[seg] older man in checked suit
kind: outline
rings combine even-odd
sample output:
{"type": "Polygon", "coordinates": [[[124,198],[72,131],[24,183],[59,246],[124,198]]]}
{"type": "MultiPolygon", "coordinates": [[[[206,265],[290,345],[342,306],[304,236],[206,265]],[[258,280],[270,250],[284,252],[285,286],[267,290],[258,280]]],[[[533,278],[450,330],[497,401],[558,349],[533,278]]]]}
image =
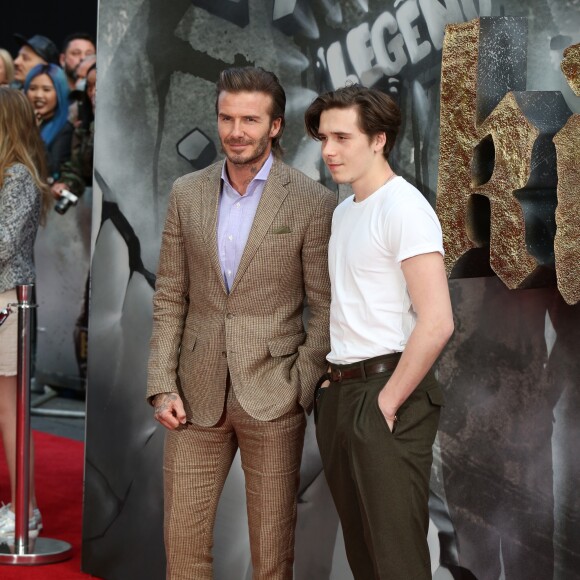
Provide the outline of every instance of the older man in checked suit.
{"type": "Polygon", "coordinates": [[[297,492],[305,426],[305,411],[311,407],[316,380],[325,371],[325,356],[329,350],[328,319],[330,292],[327,265],[327,248],[335,196],[324,187],[281,162],[279,141],[284,125],[285,94],[275,75],[257,67],[223,70],[217,84],[216,107],[219,135],[226,160],[177,180],[172,191],[163,237],[154,303],[154,323],[149,364],[148,399],[155,408],[155,418],[168,429],[164,457],[165,533],[168,579],[212,579],[213,528],[219,497],[238,447],[245,475],[252,561],[255,579],[292,579],[297,492]],[[303,310],[305,298],[311,310],[307,333],[303,327],[303,310]]]}

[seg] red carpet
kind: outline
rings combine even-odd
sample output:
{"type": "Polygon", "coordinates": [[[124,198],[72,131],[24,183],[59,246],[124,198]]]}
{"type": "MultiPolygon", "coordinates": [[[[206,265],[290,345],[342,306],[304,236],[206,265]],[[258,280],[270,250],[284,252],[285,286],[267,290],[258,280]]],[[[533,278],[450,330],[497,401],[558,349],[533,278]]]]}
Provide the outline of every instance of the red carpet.
{"type": "MultiPolygon", "coordinates": [[[[72,558],[60,563],[46,565],[30,566],[0,565],[0,579],[5,580],[61,580],[97,578],[80,572],[82,517],[83,463],[84,445],[80,442],[35,431],[33,432],[36,454],[36,477],[37,499],[43,518],[43,527],[42,536],[65,541],[72,545],[72,558]]],[[[0,454],[0,499],[6,503],[10,501],[8,477],[3,453],[0,454]]]]}

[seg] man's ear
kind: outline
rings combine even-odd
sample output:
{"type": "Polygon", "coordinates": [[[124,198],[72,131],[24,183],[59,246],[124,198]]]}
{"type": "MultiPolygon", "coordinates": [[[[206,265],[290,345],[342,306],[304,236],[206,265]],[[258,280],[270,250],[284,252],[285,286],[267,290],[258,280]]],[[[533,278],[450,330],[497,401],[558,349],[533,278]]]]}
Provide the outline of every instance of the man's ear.
{"type": "Polygon", "coordinates": [[[272,123],[270,131],[270,138],[274,138],[279,134],[282,122],[282,119],[279,117],[272,121],[272,123]]]}
{"type": "Polygon", "coordinates": [[[380,132],[375,135],[373,145],[375,149],[376,152],[382,152],[387,142],[386,133],[384,132],[380,132]]]}

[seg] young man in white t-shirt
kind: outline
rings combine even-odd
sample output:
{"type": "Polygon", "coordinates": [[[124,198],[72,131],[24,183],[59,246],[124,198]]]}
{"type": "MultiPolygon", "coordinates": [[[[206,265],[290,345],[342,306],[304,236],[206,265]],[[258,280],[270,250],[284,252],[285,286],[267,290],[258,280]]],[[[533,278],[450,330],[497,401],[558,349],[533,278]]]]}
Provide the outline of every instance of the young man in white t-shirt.
{"type": "Polygon", "coordinates": [[[324,469],[342,523],[348,560],[356,580],[417,580],[431,578],[429,553],[427,543],[429,478],[432,460],[432,445],[436,434],[443,397],[431,368],[453,331],[453,319],[443,259],[442,234],[436,214],[419,191],[392,170],[387,159],[400,127],[400,111],[392,99],[378,90],[353,85],[317,97],[305,114],[308,135],[321,142],[323,158],[335,182],[351,184],[354,194],[341,203],[334,212],[329,250],[329,267],[332,289],[330,320],[331,350],[328,356],[330,381],[321,382],[316,404],[318,441],[324,469]]]}

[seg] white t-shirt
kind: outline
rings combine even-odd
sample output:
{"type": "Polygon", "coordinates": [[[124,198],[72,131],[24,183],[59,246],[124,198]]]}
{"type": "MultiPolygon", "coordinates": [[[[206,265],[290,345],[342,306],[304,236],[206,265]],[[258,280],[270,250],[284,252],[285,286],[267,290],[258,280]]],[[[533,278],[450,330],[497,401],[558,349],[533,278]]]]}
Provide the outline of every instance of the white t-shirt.
{"type": "Polygon", "coordinates": [[[416,318],[401,267],[401,261],[414,256],[434,252],[443,253],[441,226],[433,209],[420,192],[402,177],[395,177],[363,201],[356,203],[353,195],[346,199],[335,209],[329,246],[329,268],[332,290],[330,313],[331,351],[327,357],[328,361],[337,364],[346,364],[403,350],[414,327],[416,318]]]}

